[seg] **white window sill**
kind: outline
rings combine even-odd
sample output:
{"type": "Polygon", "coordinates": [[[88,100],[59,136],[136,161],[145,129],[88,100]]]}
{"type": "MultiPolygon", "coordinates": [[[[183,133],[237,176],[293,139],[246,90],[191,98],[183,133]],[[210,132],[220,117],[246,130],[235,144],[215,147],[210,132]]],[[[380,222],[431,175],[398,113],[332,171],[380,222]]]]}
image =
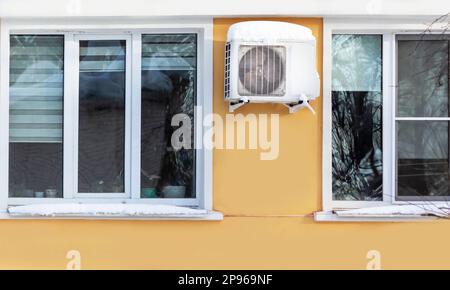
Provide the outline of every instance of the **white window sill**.
{"type": "Polygon", "coordinates": [[[409,204],[405,205],[395,205],[372,207],[368,207],[356,209],[338,210],[331,212],[321,212],[315,213],[315,220],[319,222],[394,222],[417,221],[435,220],[439,218],[448,218],[450,215],[448,204],[409,204]]]}
{"type": "Polygon", "coordinates": [[[7,212],[0,212],[0,219],[71,219],[94,220],[100,219],[115,220],[173,220],[218,221],[223,220],[223,213],[206,210],[166,205],[132,204],[37,204],[35,205],[27,205],[10,207],[7,212]]]}
{"type": "Polygon", "coordinates": [[[340,216],[335,213],[328,211],[324,211],[322,212],[318,212],[314,213],[314,220],[317,222],[345,222],[349,223],[364,222],[419,222],[437,220],[439,217],[431,216],[423,216],[419,215],[401,216],[397,215],[387,216],[368,216],[370,215],[364,216],[340,216]]]}
{"type": "Polygon", "coordinates": [[[356,209],[340,210],[315,213],[315,221],[322,222],[394,222],[417,221],[421,221],[434,220],[440,217],[448,217],[449,215],[448,205],[441,206],[430,204],[409,204],[407,205],[395,205],[372,207],[368,207],[356,209]]]}

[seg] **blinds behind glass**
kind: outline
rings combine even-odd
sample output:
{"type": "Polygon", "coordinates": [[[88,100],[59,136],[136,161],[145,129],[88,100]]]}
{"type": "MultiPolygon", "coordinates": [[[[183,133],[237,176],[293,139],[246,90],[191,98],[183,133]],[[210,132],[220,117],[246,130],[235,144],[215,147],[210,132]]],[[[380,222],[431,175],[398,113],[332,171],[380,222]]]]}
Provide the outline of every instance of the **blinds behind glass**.
{"type": "Polygon", "coordinates": [[[126,142],[125,135],[126,130],[125,126],[126,120],[125,110],[126,96],[126,72],[125,68],[126,56],[126,40],[80,40],[79,73],[78,150],[78,193],[125,193],[126,156],[125,147],[126,142]]]}
{"type": "Polygon", "coordinates": [[[151,35],[143,35],[142,56],[142,70],[196,70],[196,34],[169,34],[161,35],[153,34],[151,35]]]}
{"type": "Polygon", "coordinates": [[[123,72],[125,69],[125,41],[121,40],[93,40],[91,41],[80,41],[80,72],[123,72]]]}
{"type": "Polygon", "coordinates": [[[36,35],[11,35],[10,42],[10,142],[39,143],[62,143],[63,123],[63,92],[64,36],[36,35]]]}

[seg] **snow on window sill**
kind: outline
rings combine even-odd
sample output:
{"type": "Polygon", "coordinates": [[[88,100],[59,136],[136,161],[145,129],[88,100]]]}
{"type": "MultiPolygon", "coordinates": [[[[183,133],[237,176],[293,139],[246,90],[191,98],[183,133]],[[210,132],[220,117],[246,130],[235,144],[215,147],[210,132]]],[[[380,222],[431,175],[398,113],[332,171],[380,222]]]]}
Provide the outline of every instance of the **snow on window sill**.
{"type": "Polygon", "coordinates": [[[397,205],[373,207],[344,210],[320,212],[315,213],[314,217],[316,222],[394,222],[417,221],[422,221],[435,220],[439,218],[448,218],[450,215],[450,210],[446,207],[440,207],[434,204],[410,204],[408,205],[397,205]]]}
{"type": "Polygon", "coordinates": [[[75,203],[71,204],[40,204],[9,207],[7,213],[0,214],[0,218],[27,219],[120,219],[153,220],[223,220],[223,216],[221,213],[208,210],[168,205],[132,204],[84,204],[75,203]]]}

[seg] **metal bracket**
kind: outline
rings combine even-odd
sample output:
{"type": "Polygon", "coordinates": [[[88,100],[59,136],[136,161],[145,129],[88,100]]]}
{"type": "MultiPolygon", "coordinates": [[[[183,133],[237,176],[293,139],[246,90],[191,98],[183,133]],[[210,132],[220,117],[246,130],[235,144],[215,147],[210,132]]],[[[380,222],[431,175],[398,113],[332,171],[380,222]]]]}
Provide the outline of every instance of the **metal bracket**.
{"type": "Polygon", "coordinates": [[[233,112],[237,109],[246,104],[250,102],[247,100],[240,100],[237,102],[230,102],[229,105],[229,112],[233,112]]]}
{"type": "Polygon", "coordinates": [[[289,109],[289,113],[294,113],[298,111],[305,106],[303,101],[302,100],[297,103],[295,103],[283,104],[289,109]]]}
{"type": "Polygon", "coordinates": [[[298,111],[304,107],[308,108],[314,115],[315,113],[314,109],[310,106],[309,101],[310,100],[305,101],[301,100],[296,103],[292,103],[284,104],[289,109],[289,113],[294,113],[298,111]]]}

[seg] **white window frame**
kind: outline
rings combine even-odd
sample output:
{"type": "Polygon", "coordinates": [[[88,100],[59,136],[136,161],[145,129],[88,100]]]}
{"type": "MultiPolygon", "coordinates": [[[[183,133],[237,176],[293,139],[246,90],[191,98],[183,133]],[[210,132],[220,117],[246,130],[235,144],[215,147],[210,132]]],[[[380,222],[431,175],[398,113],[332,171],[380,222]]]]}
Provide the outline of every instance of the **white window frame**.
{"type": "Polygon", "coordinates": [[[89,40],[126,40],[125,71],[125,119],[124,174],[124,193],[80,193],[78,189],[79,151],[79,130],[78,126],[79,122],[79,77],[76,77],[72,80],[73,84],[73,92],[70,98],[74,100],[72,110],[73,132],[69,132],[74,134],[73,153],[74,158],[73,163],[73,172],[69,173],[74,177],[74,189],[68,192],[73,192],[73,196],[69,196],[65,193],[63,198],[114,198],[131,199],[131,168],[132,164],[131,155],[131,144],[133,141],[140,142],[140,136],[132,136],[131,112],[132,90],[131,84],[132,80],[132,65],[131,61],[132,47],[132,35],[128,34],[94,34],[86,33],[80,34],[70,34],[71,39],[68,41],[75,41],[69,46],[76,48],[69,51],[70,59],[73,63],[67,68],[74,70],[77,76],[80,74],[79,68],[80,60],[79,53],[79,45],[80,41],[89,40]]]}
{"type": "Polygon", "coordinates": [[[147,19],[139,18],[132,20],[117,19],[99,20],[92,19],[86,20],[76,19],[69,22],[59,19],[50,20],[38,19],[29,20],[21,19],[3,19],[0,24],[0,153],[0,187],[0,212],[5,211],[8,206],[47,203],[130,203],[163,204],[195,207],[212,210],[212,150],[202,147],[204,129],[211,126],[210,122],[203,121],[203,115],[212,114],[212,85],[213,67],[212,63],[213,29],[213,21],[210,17],[193,19],[147,19]],[[195,133],[196,162],[195,170],[196,186],[196,197],[191,199],[166,199],[162,198],[148,199],[140,199],[140,183],[141,89],[141,40],[143,34],[159,34],[162,33],[197,33],[197,106],[194,119],[195,133]],[[56,34],[65,36],[64,79],[64,153],[63,198],[8,198],[9,146],[9,34],[56,34]],[[116,198],[102,197],[98,194],[77,194],[77,140],[78,96],[74,95],[78,90],[78,68],[78,58],[73,56],[78,53],[77,39],[99,39],[109,34],[113,37],[127,38],[127,67],[131,68],[127,74],[127,82],[130,86],[126,112],[126,130],[127,148],[125,153],[130,155],[126,164],[129,178],[125,178],[126,186],[125,192],[129,197],[115,195],[116,198]]]}
{"type": "Polygon", "coordinates": [[[410,19],[396,19],[388,18],[358,19],[324,18],[323,47],[323,124],[322,181],[322,203],[323,211],[392,205],[429,203],[429,201],[397,201],[395,195],[396,189],[395,178],[396,158],[395,153],[396,139],[395,128],[396,80],[396,34],[419,34],[425,31],[429,33],[441,33],[443,24],[438,22],[430,25],[436,18],[410,19]],[[332,94],[332,34],[368,34],[383,35],[382,56],[383,82],[382,86],[383,96],[383,201],[340,201],[332,199],[332,104],[331,100],[332,94]]]}

